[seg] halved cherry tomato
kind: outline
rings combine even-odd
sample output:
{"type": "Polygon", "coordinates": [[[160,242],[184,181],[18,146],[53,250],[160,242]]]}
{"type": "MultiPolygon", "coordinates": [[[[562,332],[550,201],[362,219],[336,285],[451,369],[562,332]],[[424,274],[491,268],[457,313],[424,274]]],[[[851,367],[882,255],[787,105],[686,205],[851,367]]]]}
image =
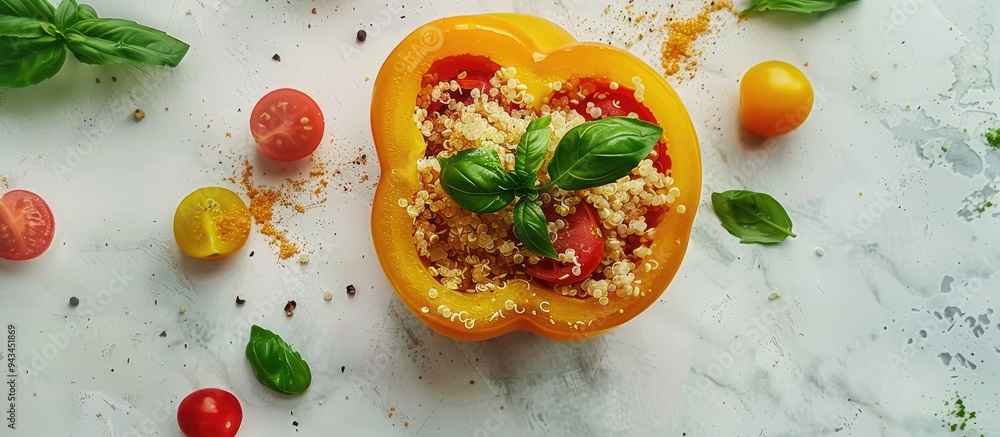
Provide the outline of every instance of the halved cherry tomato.
{"type": "Polygon", "coordinates": [[[50,246],[53,240],[55,228],[53,216],[51,210],[44,200],[36,194],[22,190],[13,190],[0,197],[0,259],[19,261],[33,259],[44,253],[50,246]]]}
{"type": "Polygon", "coordinates": [[[208,187],[197,190],[186,197],[177,208],[174,220],[174,236],[181,250],[188,255],[199,259],[222,258],[239,250],[246,242],[249,236],[251,219],[247,206],[237,194],[227,189],[218,187],[208,187]]]}
{"type": "Polygon", "coordinates": [[[569,249],[574,249],[580,268],[578,276],[573,274],[574,263],[563,263],[550,259],[544,259],[535,265],[525,264],[525,271],[533,277],[558,285],[566,285],[580,282],[588,278],[598,266],[604,254],[605,241],[600,230],[600,222],[594,209],[589,204],[581,203],[576,206],[576,212],[562,217],[555,213],[552,205],[546,205],[543,209],[549,222],[553,222],[557,219],[562,219],[567,225],[558,232],[554,244],[556,251],[562,253],[569,249]]]}
{"type": "Polygon", "coordinates": [[[262,154],[274,160],[286,162],[295,161],[308,156],[316,150],[322,140],[325,127],[323,114],[317,103],[307,95],[299,91],[285,88],[273,91],[264,96],[256,105],[251,114],[250,126],[251,132],[262,154]]]}
{"type": "Polygon", "coordinates": [[[232,437],[236,435],[241,425],[243,417],[243,411],[237,398],[229,392],[219,389],[210,388],[196,391],[187,396],[179,405],[177,415],[178,424],[185,437],[232,437]]]}
{"type": "Polygon", "coordinates": [[[802,125],[810,115],[814,101],[814,91],[809,81],[801,71],[793,65],[780,61],[766,61],[751,67],[743,76],[740,87],[740,114],[743,125],[750,131],[758,135],[768,137],[785,134],[802,125]]]}

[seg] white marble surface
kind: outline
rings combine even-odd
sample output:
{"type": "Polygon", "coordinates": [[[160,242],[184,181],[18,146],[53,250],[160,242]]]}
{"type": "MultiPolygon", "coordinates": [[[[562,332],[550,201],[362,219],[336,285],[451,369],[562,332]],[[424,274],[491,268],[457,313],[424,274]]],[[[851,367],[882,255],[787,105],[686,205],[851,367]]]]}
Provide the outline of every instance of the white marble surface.
{"type": "MultiPolygon", "coordinates": [[[[612,12],[626,3],[584,0],[509,1],[183,0],[134,2],[93,0],[101,15],[126,17],[168,30],[193,45],[179,70],[83,66],[71,61],[55,79],[35,88],[0,92],[0,172],[13,186],[39,192],[53,205],[59,225],[56,244],[42,259],[26,264],[0,263],[0,324],[16,324],[19,350],[18,431],[0,428],[0,436],[177,436],[175,406],[189,391],[206,386],[224,387],[239,395],[247,415],[241,435],[478,435],[663,435],[667,436],[1000,435],[1000,332],[996,303],[1000,209],[976,210],[986,199],[1000,205],[1000,152],[986,148],[981,133],[998,124],[999,14],[995,0],[868,0],[820,17],[767,16],[738,22],[730,16],[703,57],[695,80],[671,81],[687,104],[702,142],[706,190],[688,255],[678,277],[658,304],[624,327],[591,341],[561,345],[520,333],[481,343],[454,342],[428,331],[398,303],[378,265],[368,234],[372,187],[358,184],[349,192],[331,191],[328,204],[285,222],[315,252],[309,265],[277,261],[274,252],[256,232],[241,254],[214,265],[184,259],[173,244],[169,226],[176,203],[190,191],[230,176],[201,143],[252,154],[245,111],[267,90],[290,85],[314,96],[328,115],[329,142],[319,152],[326,160],[347,163],[361,152],[374,157],[367,116],[372,78],[385,55],[410,29],[447,14],[511,10],[548,16],[582,38],[622,43],[644,33],[632,50],[655,66],[663,32],[629,28],[612,12]],[[802,65],[818,91],[818,107],[806,125],[765,150],[753,151],[738,127],[736,79],[753,63],[773,57],[802,65]],[[709,192],[737,188],[768,192],[784,200],[800,237],[777,247],[741,246],[721,228],[707,201],[709,192]],[[279,331],[302,351],[314,368],[314,385],[303,397],[278,397],[256,382],[242,352],[251,322],[279,331]],[[941,427],[957,391],[979,415],[966,430],[953,433],[941,427]],[[300,303],[296,316],[288,319],[279,308],[290,298],[300,303]],[[129,119],[135,106],[149,108],[142,124],[129,119]],[[353,35],[363,25],[370,39],[358,46],[353,35]],[[232,304],[236,293],[251,299],[243,309],[232,304]],[[73,310],[65,303],[74,294],[85,302],[73,310]],[[342,291],[348,283],[360,289],[352,300],[342,291]],[[770,302],[766,296],[779,287],[784,297],[770,302]],[[322,301],[322,290],[335,291],[332,303],[322,301]]],[[[371,158],[362,169],[346,166],[340,183],[378,170],[371,158]]],[[[666,8],[664,1],[635,0],[635,9],[666,8]]],[[[674,2],[679,17],[699,2],[674,2]]]]}

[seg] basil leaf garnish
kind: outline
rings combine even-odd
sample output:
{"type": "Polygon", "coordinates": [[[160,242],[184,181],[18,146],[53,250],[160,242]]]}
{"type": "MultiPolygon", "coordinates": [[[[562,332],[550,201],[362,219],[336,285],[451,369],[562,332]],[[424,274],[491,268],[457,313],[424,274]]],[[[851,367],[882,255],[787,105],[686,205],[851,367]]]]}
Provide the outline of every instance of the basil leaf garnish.
{"type": "Polygon", "coordinates": [[[533,201],[523,197],[515,206],[514,211],[513,228],[515,235],[528,250],[538,255],[554,259],[558,256],[548,232],[547,221],[541,207],[533,201]]]}
{"type": "Polygon", "coordinates": [[[533,188],[537,179],[537,174],[544,163],[544,159],[550,142],[551,130],[551,116],[549,115],[530,122],[517,147],[515,158],[515,173],[525,188],[533,188]]]}
{"type": "Polygon", "coordinates": [[[61,42],[50,35],[36,38],[0,38],[0,88],[19,88],[34,85],[52,77],[60,70],[66,58],[66,51],[61,42]]]}
{"type": "Polygon", "coordinates": [[[506,172],[497,152],[488,146],[460,151],[449,158],[439,158],[441,169],[440,180],[444,191],[464,209],[477,214],[491,213],[501,210],[512,202],[515,197],[514,189],[516,184],[512,176],[506,172]]]}
{"type": "Polygon", "coordinates": [[[252,325],[251,334],[246,350],[246,356],[258,380],[267,387],[280,393],[291,395],[303,393],[309,386],[311,382],[311,371],[307,363],[303,360],[298,352],[293,351],[289,345],[278,335],[257,325],[252,325]]]}
{"type": "Polygon", "coordinates": [[[60,30],[64,30],[71,25],[81,20],[80,15],[80,7],[75,0],[62,0],[56,9],[54,19],[54,23],[60,30]]]}
{"type": "Polygon", "coordinates": [[[734,190],[721,193],[712,193],[712,200],[714,208],[722,223],[722,226],[734,236],[740,238],[743,244],[757,243],[766,244],[776,244],[782,242],[788,237],[797,237],[792,231],[792,221],[780,203],[771,196],[766,194],[740,190],[734,190]]]}
{"type": "Polygon", "coordinates": [[[755,0],[748,8],[740,12],[741,17],[745,17],[755,13],[768,10],[783,11],[787,11],[806,14],[811,13],[828,11],[856,1],[858,0],[755,0]]]}
{"type": "Polygon", "coordinates": [[[56,34],[54,25],[48,22],[30,18],[0,15],[0,37],[35,38],[46,36],[53,36],[56,34]]]}
{"type": "Polygon", "coordinates": [[[79,61],[88,64],[138,64],[176,67],[185,56],[189,48],[187,44],[159,30],[144,26],[129,20],[96,18],[79,21],[68,28],[65,32],[67,39],[67,46],[79,61]]]}
{"type": "Polygon", "coordinates": [[[37,19],[49,22],[53,22],[55,9],[47,0],[0,0],[0,15],[12,16],[37,19]]]}
{"type": "Polygon", "coordinates": [[[581,190],[605,185],[625,176],[648,156],[659,140],[663,131],[659,126],[640,120],[624,117],[613,117],[585,123],[570,130],[561,140],[548,167],[548,171],[551,179],[550,185],[555,185],[565,190],[581,190]]]}

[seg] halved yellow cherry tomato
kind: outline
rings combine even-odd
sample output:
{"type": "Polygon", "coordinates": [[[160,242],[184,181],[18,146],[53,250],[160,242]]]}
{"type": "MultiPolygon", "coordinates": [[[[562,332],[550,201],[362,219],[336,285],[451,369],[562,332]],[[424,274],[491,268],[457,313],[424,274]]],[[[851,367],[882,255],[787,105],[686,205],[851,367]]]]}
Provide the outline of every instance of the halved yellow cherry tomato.
{"type": "Polygon", "coordinates": [[[742,122],[747,129],[755,134],[767,137],[785,134],[802,125],[811,113],[814,101],[814,91],[809,81],[803,73],[793,65],[780,61],[766,61],[753,66],[744,74],[740,88],[740,114],[742,122]]]}
{"type": "Polygon", "coordinates": [[[177,208],[174,219],[174,234],[177,244],[184,253],[195,258],[202,259],[222,258],[238,251],[248,240],[251,223],[249,211],[243,200],[235,193],[228,189],[217,187],[205,187],[197,190],[186,197],[177,208]]]}

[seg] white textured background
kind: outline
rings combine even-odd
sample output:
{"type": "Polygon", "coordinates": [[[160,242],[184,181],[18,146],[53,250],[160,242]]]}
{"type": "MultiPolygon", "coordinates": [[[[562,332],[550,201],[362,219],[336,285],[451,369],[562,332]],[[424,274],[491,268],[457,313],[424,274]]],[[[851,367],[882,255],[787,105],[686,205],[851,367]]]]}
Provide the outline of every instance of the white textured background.
{"type": "MultiPolygon", "coordinates": [[[[83,66],[71,59],[56,78],[30,89],[0,91],[0,172],[13,188],[35,190],[52,204],[59,227],[55,245],[43,258],[27,264],[0,263],[0,324],[16,324],[20,357],[18,432],[0,427],[0,436],[176,436],[175,405],[192,390],[208,386],[227,388],[242,400],[246,416],[241,435],[655,435],[676,436],[883,435],[1000,435],[1000,314],[996,314],[1000,209],[978,209],[986,199],[1000,205],[1000,152],[985,147],[982,133],[997,124],[998,10],[995,0],[869,0],[817,18],[774,14],[739,22],[729,15],[717,36],[706,39],[697,78],[673,83],[688,106],[702,143],[706,189],[689,253],[677,279],[656,306],[611,334],[584,343],[556,344],[521,333],[482,343],[458,343],[431,333],[398,304],[372,252],[368,221],[373,184],[356,184],[350,192],[331,190],[327,204],[284,222],[315,253],[309,265],[277,261],[273,251],[256,232],[242,253],[219,263],[185,260],[172,241],[170,223],[179,199],[202,185],[230,186],[231,162],[201,144],[254,156],[246,119],[253,103],[269,89],[294,86],[313,96],[326,111],[328,139],[319,156],[344,165],[339,184],[378,173],[367,122],[372,81],[386,55],[404,35],[426,22],[446,15],[514,10],[549,17],[583,39],[616,43],[643,37],[631,50],[656,67],[666,12],[651,22],[657,30],[631,28],[620,16],[625,2],[569,0],[464,1],[214,0],[127,1],[93,0],[100,15],[128,18],[166,30],[193,45],[179,69],[83,66]],[[748,66],[770,58],[801,64],[817,90],[817,107],[806,126],[781,139],[771,151],[750,151],[737,123],[738,79],[748,66]],[[709,192],[738,188],[769,192],[784,201],[800,237],[777,247],[741,246],[720,227],[707,202],[709,192]],[[242,353],[252,322],[276,330],[303,352],[315,372],[309,392],[294,398],[279,397],[257,383],[242,353]],[[964,432],[951,433],[941,426],[956,391],[979,416],[964,432]],[[300,305],[292,319],[279,309],[290,298],[300,305]],[[147,110],[145,122],[130,119],[136,106],[147,110]],[[361,152],[372,158],[361,168],[350,164],[361,152]],[[353,34],[364,26],[368,42],[358,45],[353,34]],[[232,303],[237,293],[250,299],[242,309],[232,303]],[[785,297],[770,302],[766,295],[781,287],[785,297]],[[126,285],[116,294],[107,287],[115,278],[126,285]],[[342,292],[349,283],[360,290],[354,299],[342,292]],[[79,296],[85,304],[69,309],[68,297],[79,296]],[[324,289],[335,292],[331,304],[321,300],[324,289]]],[[[659,10],[689,17],[699,1],[635,0],[634,11],[659,10]]]]}

